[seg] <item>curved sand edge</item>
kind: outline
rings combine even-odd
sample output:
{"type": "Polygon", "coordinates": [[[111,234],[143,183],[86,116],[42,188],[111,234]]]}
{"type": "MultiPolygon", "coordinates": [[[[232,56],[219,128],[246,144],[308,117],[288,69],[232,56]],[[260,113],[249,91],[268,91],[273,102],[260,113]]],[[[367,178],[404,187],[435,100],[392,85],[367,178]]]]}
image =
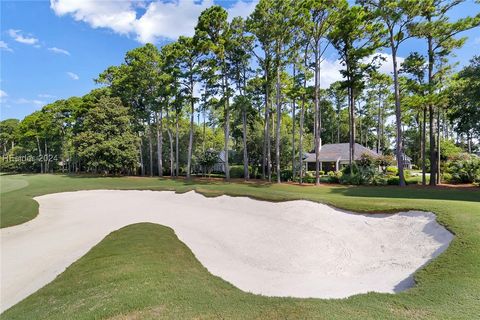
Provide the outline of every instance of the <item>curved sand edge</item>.
{"type": "Polygon", "coordinates": [[[326,298],[341,298],[370,291],[394,293],[412,286],[414,272],[446,249],[453,238],[452,234],[436,222],[434,213],[412,211],[393,214],[353,214],[311,201],[301,200],[274,203],[243,197],[222,196],[211,198],[192,192],[178,194],[172,191],[93,190],[50,194],[34,198],[40,206],[37,218],[20,225],[1,229],[1,266],[0,311],[5,310],[53,280],[57,276],[110,233],[127,225],[140,222],[158,223],[172,228],[180,240],[190,248],[200,262],[211,272],[245,291],[263,295],[326,298]]]}

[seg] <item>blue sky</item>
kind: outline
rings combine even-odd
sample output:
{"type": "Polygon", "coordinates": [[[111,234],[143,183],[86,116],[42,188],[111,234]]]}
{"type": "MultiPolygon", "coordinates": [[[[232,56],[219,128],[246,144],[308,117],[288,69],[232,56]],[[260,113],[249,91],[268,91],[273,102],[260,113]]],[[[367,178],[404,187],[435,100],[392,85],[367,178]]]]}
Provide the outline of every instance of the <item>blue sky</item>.
{"type": "MultiPolygon", "coordinates": [[[[80,96],[87,93],[96,86],[93,79],[108,66],[120,64],[123,59],[125,52],[147,42],[153,42],[160,46],[164,43],[184,34],[192,32],[198,15],[204,8],[213,4],[214,0],[192,1],[188,0],[166,3],[159,1],[83,1],[53,0],[49,1],[1,1],[1,10],[0,58],[1,64],[0,76],[1,110],[0,119],[15,118],[20,119],[50,102],[72,96],[80,96]]],[[[480,53],[480,33],[479,28],[462,33],[470,38],[463,48],[456,51],[456,60],[462,65],[467,63],[472,56],[480,53]]],[[[339,66],[334,51],[329,51],[323,66],[322,80],[325,85],[337,79],[339,66]]],[[[225,6],[232,15],[246,16],[253,9],[254,3],[239,1],[215,1],[215,3],[225,6]]],[[[472,0],[468,0],[452,12],[452,18],[478,13],[480,6],[472,0]]],[[[419,41],[410,41],[400,50],[400,56],[406,56],[410,51],[423,50],[423,43],[419,41]]],[[[385,66],[386,73],[390,66],[385,66]]]]}

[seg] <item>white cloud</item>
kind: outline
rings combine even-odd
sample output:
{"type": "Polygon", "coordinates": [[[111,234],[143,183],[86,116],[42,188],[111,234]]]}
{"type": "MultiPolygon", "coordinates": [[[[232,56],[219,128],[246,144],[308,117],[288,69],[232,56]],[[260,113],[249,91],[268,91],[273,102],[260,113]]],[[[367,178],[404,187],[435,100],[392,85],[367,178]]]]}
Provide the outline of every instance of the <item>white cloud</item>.
{"type": "Polygon", "coordinates": [[[197,22],[198,17],[203,10],[213,5],[213,0],[206,0],[199,3],[195,3],[189,0],[180,0],[176,3],[170,2],[151,2],[144,15],[134,22],[134,32],[136,33],[138,41],[143,43],[152,42],[159,38],[164,38],[175,39],[182,35],[192,36],[194,32],[194,28],[197,22]]]}
{"type": "Polygon", "coordinates": [[[0,89],[0,98],[3,98],[8,96],[8,94],[4,91],[0,89]]]}
{"type": "Polygon", "coordinates": [[[73,80],[79,80],[79,76],[76,74],[72,72],[67,72],[67,75],[73,80]]]}
{"type": "Polygon", "coordinates": [[[32,104],[38,106],[44,105],[45,103],[45,101],[34,99],[29,99],[21,98],[13,101],[15,102],[13,103],[20,104],[32,104]]]}
{"type": "Polygon", "coordinates": [[[21,30],[19,30],[9,29],[7,32],[11,38],[20,43],[31,45],[35,45],[38,43],[38,39],[35,38],[29,35],[23,35],[21,30]]]}
{"type": "Polygon", "coordinates": [[[474,44],[480,44],[480,37],[476,37],[474,40],[474,44]]]}
{"type": "MultiPolygon", "coordinates": [[[[70,0],[50,0],[50,6],[57,16],[70,15],[76,20],[85,22],[93,28],[107,28],[121,35],[133,35],[140,43],[154,42],[160,39],[176,39],[181,35],[192,36],[199,14],[205,9],[213,5],[213,0],[203,0],[199,1],[187,0],[161,1],[157,0],[148,2],[130,0],[122,1],[104,1],[86,0],[82,1],[70,0]],[[143,15],[138,16],[137,8],[143,8],[143,15]]],[[[256,2],[247,2],[239,0],[228,10],[231,16],[246,16],[253,10],[256,2]]]]}
{"type": "Polygon", "coordinates": [[[246,2],[248,1],[238,0],[232,7],[228,9],[229,17],[230,22],[234,17],[238,17],[239,16],[243,18],[245,18],[249,16],[254,10],[256,5],[257,5],[258,1],[253,0],[253,1],[246,2]]]}
{"type": "Polygon", "coordinates": [[[86,0],[82,1],[72,0],[50,0],[50,6],[56,14],[60,16],[68,14],[72,15],[75,20],[85,22],[94,28],[109,28],[118,33],[125,34],[131,32],[133,24],[136,19],[136,13],[132,5],[132,1],[102,1],[86,0]]]}
{"type": "MultiPolygon", "coordinates": [[[[321,66],[320,80],[321,88],[328,88],[333,82],[343,80],[340,70],[344,69],[344,66],[342,66],[340,60],[332,60],[326,59],[322,61],[321,66]]],[[[393,66],[392,57],[390,54],[382,53],[377,53],[385,60],[377,61],[380,65],[378,71],[388,75],[392,75],[393,71],[393,66]]],[[[364,63],[368,63],[372,61],[375,55],[371,56],[363,60],[364,63]]],[[[404,57],[397,57],[399,69],[404,60],[404,57]]],[[[313,80],[309,82],[313,85],[313,80]]]]}
{"type": "MultiPolygon", "coordinates": [[[[326,59],[321,62],[320,69],[320,84],[321,88],[328,88],[333,82],[338,81],[343,79],[340,70],[343,68],[339,60],[330,61],[326,59]]],[[[312,83],[313,85],[313,78],[312,83]]]]}
{"type": "Polygon", "coordinates": [[[56,47],[52,47],[47,49],[50,51],[58,54],[62,54],[70,56],[70,52],[64,49],[61,49],[56,47]]]}
{"type": "MultiPolygon", "coordinates": [[[[383,53],[377,53],[376,55],[381,57],[382,60],[378,61],[380,64],[378,71],[385,74],[392,75],[393,73],[393,59],[391,54],[383,53]]],[[[397,60],[398,68],[400,68],[405,59],[402,57],[398,57],[397,55],[397,60]]],[[[375,55],[373,55],[363,61],[365,63],[372,61],[372,60],[375,55]]]]}
{"type": "Polygon", "coordinates": [[[0,40],[0,49],[3,50],[11,52],[13,52],[13,49],[10,48],[6,42],[0,40]]]}

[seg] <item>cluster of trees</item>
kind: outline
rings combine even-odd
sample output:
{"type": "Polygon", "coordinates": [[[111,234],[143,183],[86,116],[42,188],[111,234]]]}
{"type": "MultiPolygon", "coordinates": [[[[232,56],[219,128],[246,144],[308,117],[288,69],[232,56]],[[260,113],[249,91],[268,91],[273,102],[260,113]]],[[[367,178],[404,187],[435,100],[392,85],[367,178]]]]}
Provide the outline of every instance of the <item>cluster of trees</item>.
{"type": "Polygon", "coordinates": [[[214,161],[212,150],[223,153],[226,180],[230,178],[229,163],[243,163],[243,176],[247,179],[252,175],[281,182],[281,170],[288,169],[301,182],[304,176],[303,154],[313,149],[317,160],[315,182],[320,183],[319,153],[323,143],[350,142],[350,166],[353,166],[355,141],[385,154],[395,152],[400,185],[404,185],[403,154],[408,153],[423,170],[423,177],[430,170],[430,184],[438,184],[441,154],[441,141],[456,137],[457,144],[465,143],[472,152],[472,142],[480,136],[479,88],[480,58],[476,57],[460,73],[453,75],[447,59],[453,50],[462,46],[465,40],[456,34],[480,25],[480,15],[449,21],[448,13],[462,1],[451,0],[360,0],[353,6],[345,0],[261,0],[247,20],[237,17],[229,20],[225,8],[213,6],[201,12],[193,37],[183,37],[160,48],[149,43],[126,53],[124,64],[107,68],[95,81],[103,86],[82,97],[58,101],[26,117],[23,121],[7,120],[2,122],[2,153],[60,155],[56,163],[42,162],[29,164],[44,173],[56,165],[67,171],[86,171],[149,175],[190,176],[200,164],[214,161]],[[333,83],[327,90],[321,89],[322,60],[332,47],[337,53],[342,66],[343,80],[333,83]],[[426,43],[427,52],[413,52],[400,65],[397,52],[410,37],[426,43]],[[378,72],[385,56],[376,54],[385,48],[391,53],[393,74],[389,75],[378,72]],[[387,120],[393,116],[395,120],[393,124],[387,120]]]}

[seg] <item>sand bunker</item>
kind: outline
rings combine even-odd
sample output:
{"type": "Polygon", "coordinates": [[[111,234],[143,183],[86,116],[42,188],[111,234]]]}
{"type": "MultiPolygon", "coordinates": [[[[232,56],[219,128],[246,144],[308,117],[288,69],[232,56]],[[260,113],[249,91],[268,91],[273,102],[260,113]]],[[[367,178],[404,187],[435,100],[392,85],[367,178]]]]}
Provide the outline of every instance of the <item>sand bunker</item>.
{"type": "Polygon", "coordinates": [[[433,214],[422,212],[408,212],[389,215],[363,215],[344,212],[325,205],[307,201],[293,201],[274,203],[246,198],[223,196],[210,199],[196,193],[176,194],[172,192],[95,190],[52,194],[34,198],[40,205],[40,213],[38,217],[21,225],[0,230],[1,244],[1,311],[18,302],[48,283],[111,232],[130,224],[141,222],[152,222],[171,227],[179,238],[189,247],[201,263],[211,272],[245,291],[272,296],[339,298],[371,291],[392,293],[400,291],[413,285],[412,273],[446,249],[454,236],[437,223],[433,214]]]}

